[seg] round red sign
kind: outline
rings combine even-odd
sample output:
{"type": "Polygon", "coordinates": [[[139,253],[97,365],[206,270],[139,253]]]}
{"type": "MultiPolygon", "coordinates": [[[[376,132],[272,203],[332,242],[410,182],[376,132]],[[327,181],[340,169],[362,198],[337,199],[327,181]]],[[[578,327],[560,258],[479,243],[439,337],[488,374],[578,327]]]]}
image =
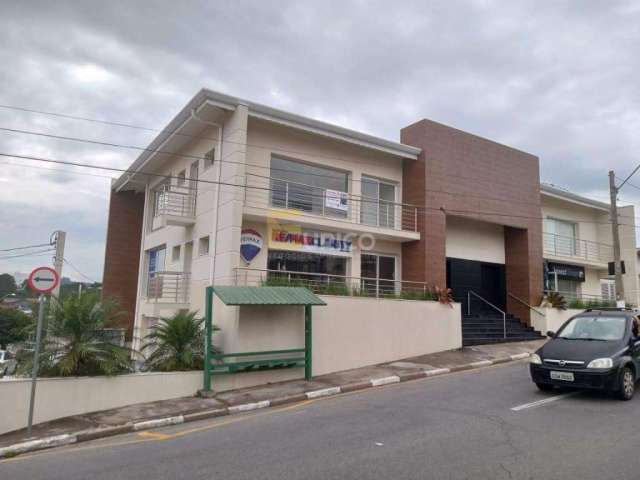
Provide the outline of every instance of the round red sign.
{"type": "Polygon", "coordinates": [[[49,293],[57,287],[59,281],[59,277],[56,271],[50,267],[43,266],[35,269],[31,272],[28,278],[28,285],[33,290],[40,293],[49,293]]]}

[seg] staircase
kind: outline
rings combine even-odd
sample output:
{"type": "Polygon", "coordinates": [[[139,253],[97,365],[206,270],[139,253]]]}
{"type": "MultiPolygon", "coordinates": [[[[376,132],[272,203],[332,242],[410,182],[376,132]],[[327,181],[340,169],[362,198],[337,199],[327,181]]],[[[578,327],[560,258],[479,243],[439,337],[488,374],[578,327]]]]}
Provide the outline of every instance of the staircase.
{"type": "Polygon", "coordinates": [[[506,314],[506,331],[507,337],[504,339],[503,318],[500,313],[493,311],[480,311],[472,314],[463,314],[462,319],[462,330],[463,346],[480,345],[484,344],[512,342],[536,340],[546,338],[539,332],[530,327],[525,326],[520,319],[510,314],[506,314]]]}

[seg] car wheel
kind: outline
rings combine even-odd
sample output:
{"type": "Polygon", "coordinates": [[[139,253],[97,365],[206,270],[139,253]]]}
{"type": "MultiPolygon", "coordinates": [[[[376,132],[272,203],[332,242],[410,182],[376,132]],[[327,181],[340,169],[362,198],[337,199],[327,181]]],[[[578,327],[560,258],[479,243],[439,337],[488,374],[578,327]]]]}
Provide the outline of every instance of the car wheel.
{"type": "Polygon", "coordinates": [[[635,390],[635,376],[633,371],[628,367],[624,367],[622,371],[620,376],[618,396],[622,400],[630,400],[634,396],[635,390]]]}
{"type": "Polygon", "coordinates": [[[537,383],[536,384],[537,388],[542,391],[550,391],[554,389],[554,386],[549,384],[537,383]]]}

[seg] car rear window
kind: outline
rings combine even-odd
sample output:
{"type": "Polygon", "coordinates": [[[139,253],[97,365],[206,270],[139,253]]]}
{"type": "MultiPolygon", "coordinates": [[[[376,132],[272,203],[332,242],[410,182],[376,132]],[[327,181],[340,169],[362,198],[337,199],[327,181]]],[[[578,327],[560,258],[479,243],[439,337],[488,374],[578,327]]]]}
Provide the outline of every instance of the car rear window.
{"type": "Polygon", "coordinates": [[[621,340],[625,335],[626,317],[618,316],[582,316],[571,319],[555,336],[559,338],[583,340],[607,340],[612,341],[621,340]]]}

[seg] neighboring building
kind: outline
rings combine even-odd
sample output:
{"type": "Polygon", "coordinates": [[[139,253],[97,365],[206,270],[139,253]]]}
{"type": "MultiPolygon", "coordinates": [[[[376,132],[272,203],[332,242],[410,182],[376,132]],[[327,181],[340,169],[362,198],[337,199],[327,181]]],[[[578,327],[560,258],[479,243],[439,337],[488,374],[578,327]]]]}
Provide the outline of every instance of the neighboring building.
{"type": "MultiPolygon", "coordinates": [[[[503,310],[529,322],[530,305],[538,305],[545,287],[570,292],[577,296],[614,295],[606,268],[611,256],[607,206],[540,183],[538,157],[425,119],[402,129],[400,144],[207,90],[202,90],[192,99],[130,167],[131,171],[112,183],[103,290],[105,295],[117,298],[128,313],[122,324],[134,338],[140,338],[161,317],[186,308],[203,312],[204,288],[211,284],[258,284],[266,280],[299,279],[332,287],[358,289],[368,296],[382,296],[430,286],[450,286],[464,313],[503,310]],[[584,281],[569,278],[584,271],[584,281]]],[[[627,272],[624,278],[627,300],[635,304],[638,288],[636,269],[633,207],[623,207],[622,245],[627,272]]],[[[227,342],[240,327],[237,316],[220,319],[227,342]]]]}
{"type": "MultiPolygon", "coordinates": [[[[580,299],[586,302],[601,299],[615,301],[616,295],[614,278],[609,273],[609,263],[613,261],[612,233],[609,210],[609,204],[583,197],[551,185],[542,185],[541,191],[543,220],[543,248],[546,267],[546,287],[550,290],[560,291],[568,299],[580,299]]],[[[625,266],[623,280],[626,302],[638,306],[638,281],[636,259],[636,240],[634,206],[623,206],[619,207],[621,256],[625,266]]]]}

